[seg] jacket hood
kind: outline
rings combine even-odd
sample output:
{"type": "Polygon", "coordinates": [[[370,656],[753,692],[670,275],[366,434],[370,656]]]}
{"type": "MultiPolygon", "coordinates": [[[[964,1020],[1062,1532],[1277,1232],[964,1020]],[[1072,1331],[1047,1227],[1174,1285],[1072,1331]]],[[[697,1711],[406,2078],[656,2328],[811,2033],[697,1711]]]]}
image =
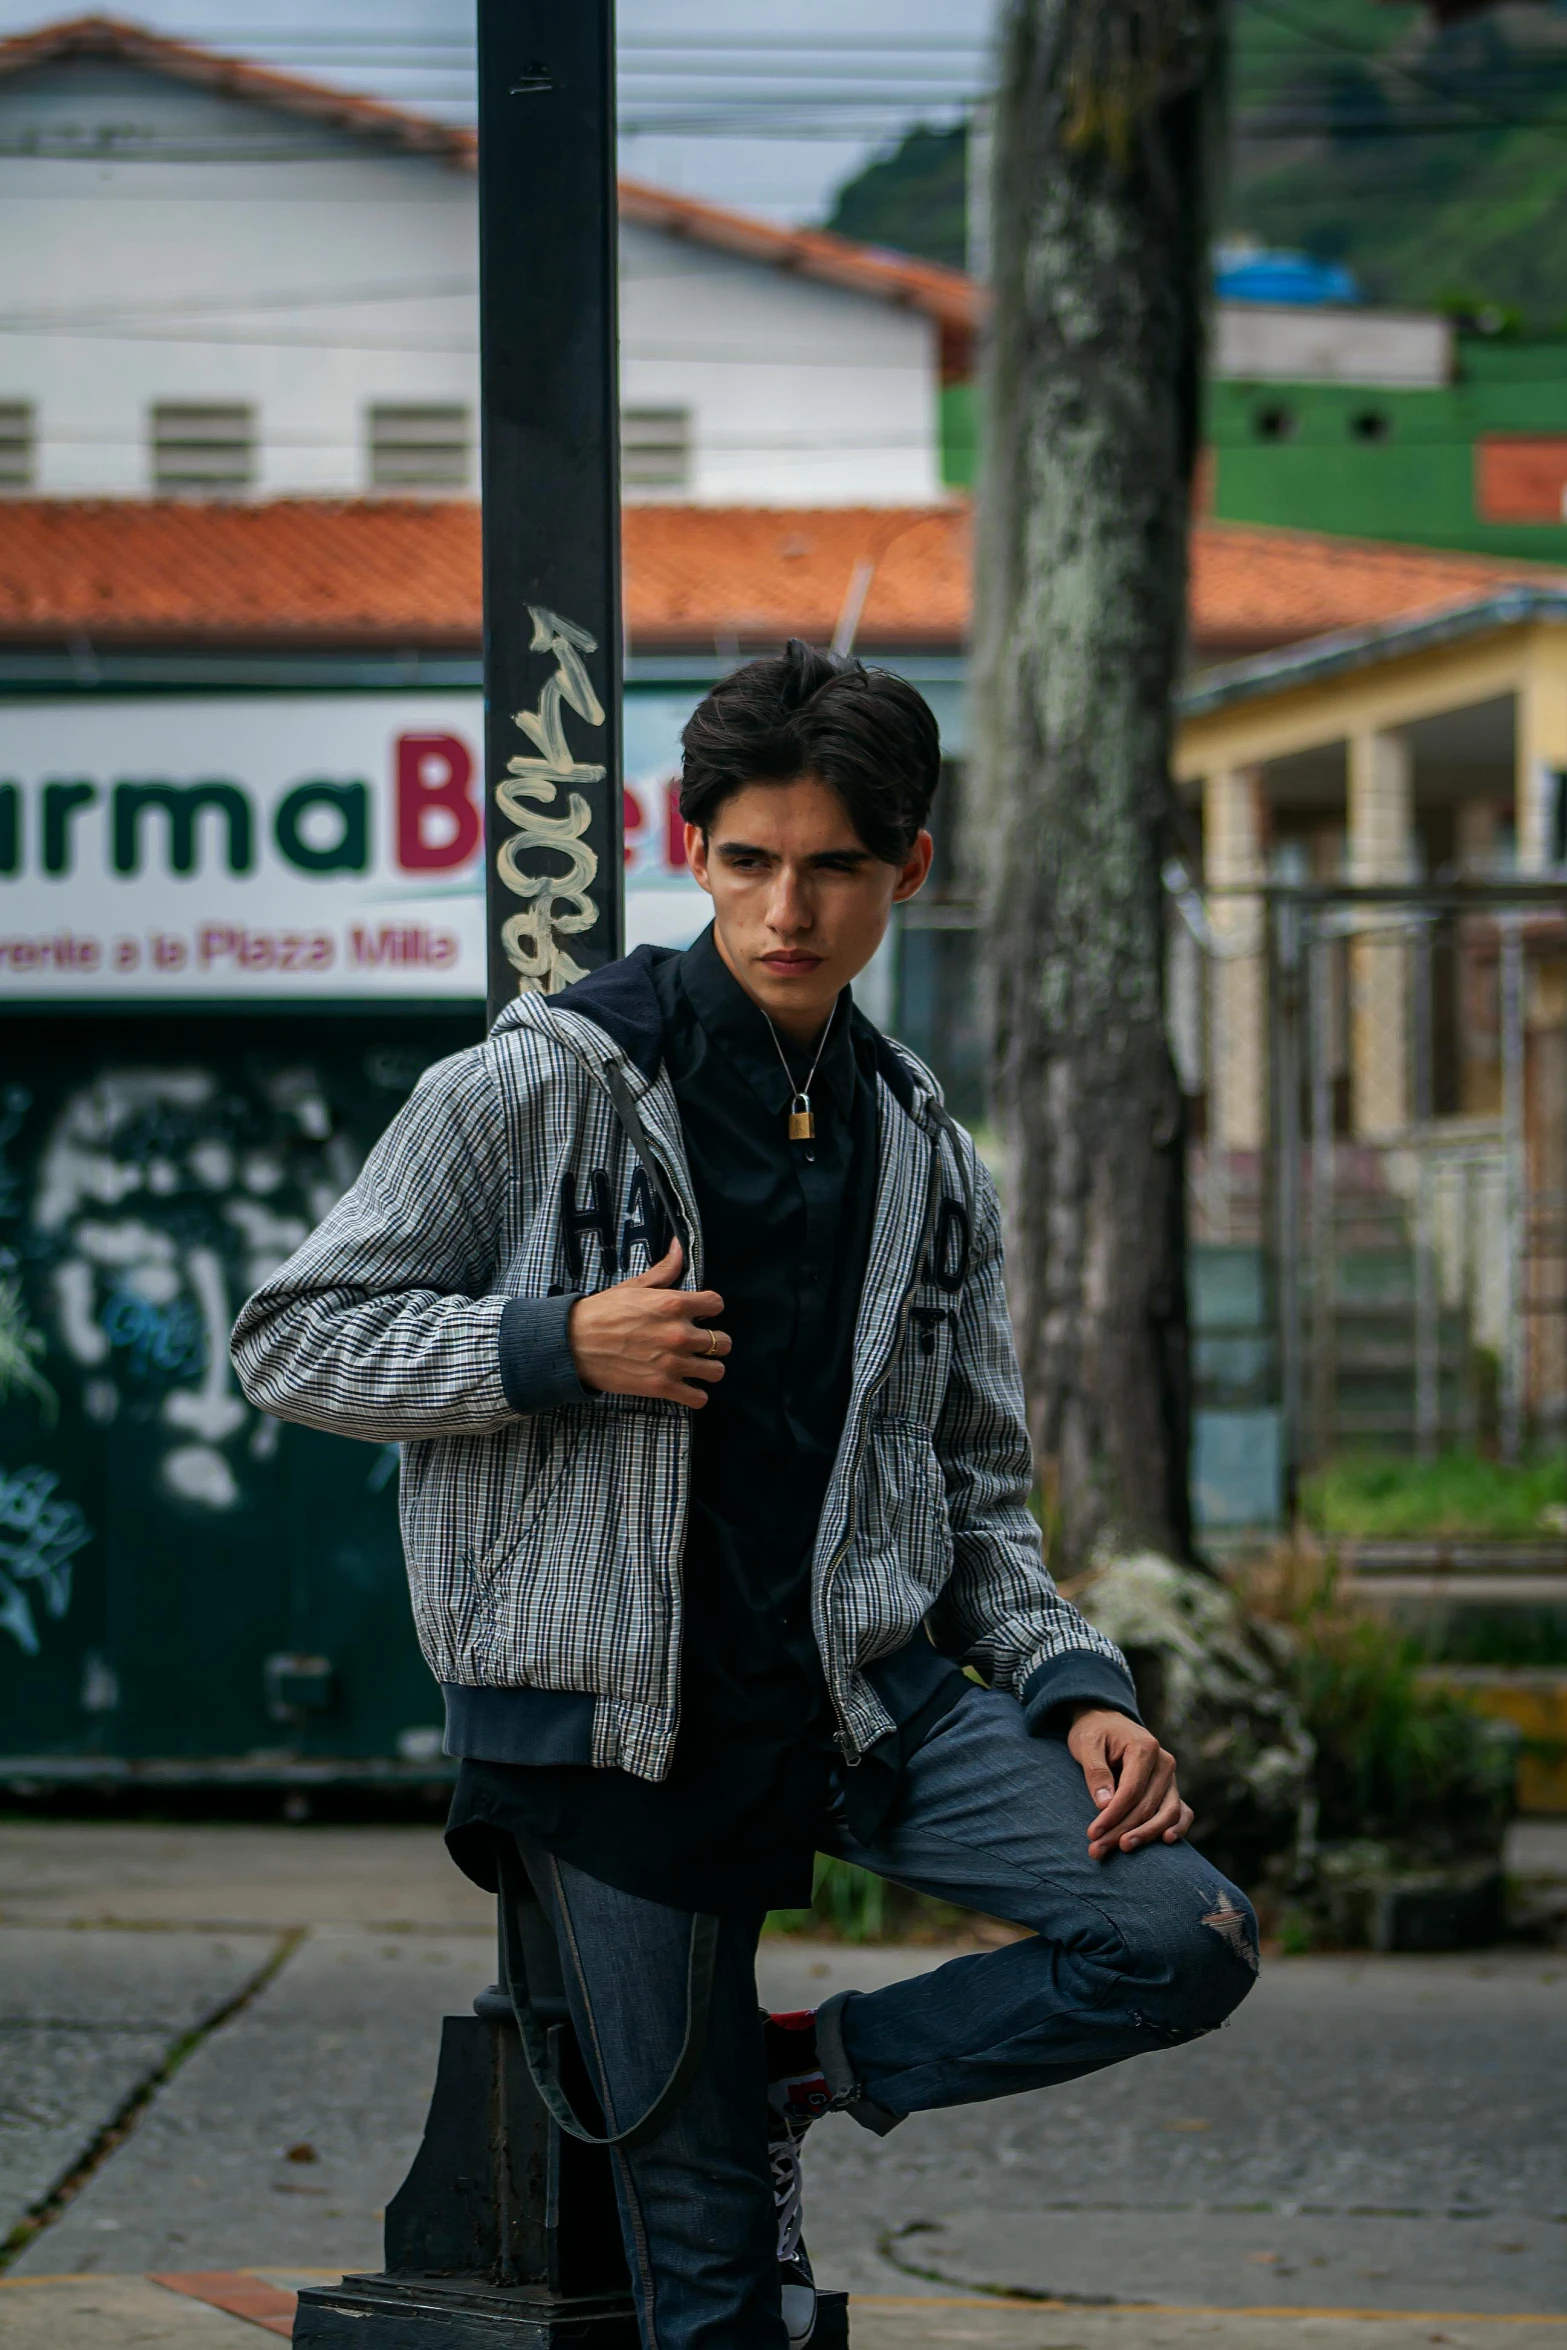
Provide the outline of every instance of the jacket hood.
{"type": "Polygon", "coordinates": [[[558,1011],[572,1012],[595,1023],[649,1083],[656,1078],[662,1054],[662,1014],[650,977],[652,970],[679,950],[645,944],[547,998],[533,994],[521,995],[501,1010],[490,1033],[516,1026],[551,1026],[550,1015],[558,1011]]]}
{"type": "MultiPolygon", "coordinates": [[[[644,944],[551,996],[521,995],[506,1005],[493,1024],[492,1035],[518,1025],[551,1030],[556,1012],[576,1014],[602,1032],[650,1085],[656,1080],[661,1062],[663,1034],[661,1008],[651,980],[652,971],[680,950],[644,944]]],[[[879,1074],[907,1114],[918,1118],[924,1100],[939,1108],[944,1097],[935,1076],[909,1051],[873,1028],[856,1007],[854,1017],[868,1028],[874,1040],[879,1074]]]]}

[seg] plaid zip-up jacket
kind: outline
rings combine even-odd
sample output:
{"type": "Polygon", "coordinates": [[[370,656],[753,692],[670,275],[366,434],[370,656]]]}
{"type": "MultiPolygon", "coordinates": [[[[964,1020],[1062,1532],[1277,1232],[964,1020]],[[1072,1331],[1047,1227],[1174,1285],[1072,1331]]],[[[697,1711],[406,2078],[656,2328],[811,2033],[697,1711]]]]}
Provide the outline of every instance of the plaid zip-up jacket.
{"type": "MultiPolygon", "coordinates": [[[[691,1415],[668,1401],[582,1392],[570,1364],[565,1321],[575,1296],[624,1278],[662,1251],[666,1217],[686,1242],[685,1287],[703,1286],[702,1242],[673,1089],[652,1048],[638,1052],[567,1003],[525,996],[506,1008],[487,1041],[430,1068],[326,1220],[242,1309],[233,1356],[246,1396],[276,1417],[402,1448],[401,1521],[416,1624],[427,1663],[444,1685],[586,1694],[592,1701],[591,1761],[657,1780],[668,1772],[676,1731],[691,1415]]],[[[1054,1588],[1026,1502],[1032,1462],[1002,1280],[999,1202],[970,1137],[947,1116],[935,1081],[910,1053],[880,1039],[878,1197],[855,1333],[850,1401],[813,1556],[813,1622],[845,1754],[853,1759],[894,1726],[867,1669],[926,1630],[937,1648],[1025,1701],[1034,1720],[1078,1696],[1136,1711],[1124,1659],[1054,1588]]]]}

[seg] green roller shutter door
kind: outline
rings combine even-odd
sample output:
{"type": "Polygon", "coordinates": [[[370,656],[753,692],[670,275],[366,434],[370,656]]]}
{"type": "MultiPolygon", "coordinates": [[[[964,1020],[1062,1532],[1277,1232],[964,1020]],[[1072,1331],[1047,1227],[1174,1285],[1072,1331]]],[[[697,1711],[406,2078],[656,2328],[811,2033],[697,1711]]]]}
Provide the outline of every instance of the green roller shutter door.
{"type": "Polygon", "coordinates": [[[227,1328],[245,1295],[339,1196],[426,1064],[478,1038],[478,1012],[10,1018],[0,1083],[0,1758],[78,1768],[90,1757],[287,1766],[303,1758],[429,1760],[441,1708],[412,1633],[396,1525],[396,1453],[273,1422],[243,1401],[227,1363],[227,1328]]]}

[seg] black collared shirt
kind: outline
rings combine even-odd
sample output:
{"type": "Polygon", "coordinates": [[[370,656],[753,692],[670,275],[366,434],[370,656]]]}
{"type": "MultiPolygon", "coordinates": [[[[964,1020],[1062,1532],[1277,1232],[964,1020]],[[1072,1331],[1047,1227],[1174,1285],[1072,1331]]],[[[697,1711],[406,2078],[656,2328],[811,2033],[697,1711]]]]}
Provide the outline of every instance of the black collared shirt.
{"type": "Polygon", "coordinates": [[[809,1560],[847,1409],[856,1318],[874,1207],[877,1140],[873,1039],[845,996],[836,1007],[810,1090],[814,1138],[789,1139],[790,1103],[815,1054],[782,1047],[759,1009],[727,971],[709,930],[687,954],[652,975],[664,1008],[666,1064],[676,1092],[704,1241],[703,1284],[725,1298],[720,1324],[734,1341],[724,1377],[694,1420],[692,1504],[687,1583],[698,1640],[719,1632],[707,1659],[715,1674],[738,1685],[749,1669],[776,1671],[781,1624],[787,1647],[820,1679],[810,1624],[809,1560]]]}
{"type": "Polygon", "coordinates": [[[670,1776],[659,1785],[585,1766],[464,1763],[458,1798],[463,1819],[507,1827],[619,1888],[684,1907],[714,1909],[806,1906],[835,1756],[833,1720],[811,1622],[811,1555],[847,1412],[855,1328],[874,1215],[878,1145],[874,1031],[842,994],[810,1088],[815,1137],[791,1141],[788,1109],[813,1055],[786,1045],[787,1071],[767,1019],[726,969],[709,929],[686,954],[658,960],[650,973],[663,1015],[664,1063],[677,1099],[703,1237],[703,1284],[725,1299],[719,1324],[733,1340],[724,1375],[693,1419],[680,1722],[670,1776]]]}

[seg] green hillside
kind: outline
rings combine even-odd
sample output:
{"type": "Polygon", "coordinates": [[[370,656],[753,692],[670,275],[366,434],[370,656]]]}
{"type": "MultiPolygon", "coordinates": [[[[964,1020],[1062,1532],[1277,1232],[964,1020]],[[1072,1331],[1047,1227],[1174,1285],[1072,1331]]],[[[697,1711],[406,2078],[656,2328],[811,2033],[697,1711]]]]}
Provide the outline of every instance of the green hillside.
{"type": "Polygon", "coordinates": [[[1348,264],[1373,302],[1501,312],[1540,332],[1567,326],[1567,7],[1554,0],[1520,0],[1438,29],[1408,0],[1242,0],[1237,12],[1235,133],[1227,222],[1229,231],[1348,264]]]}
{"type": "Polygon", "coordinates": [[[966,262],[966,130],[962,125],[940,130],[920,123],[910,130],[892,153],[878,159],[841,187],[825,225],[843,236],[962,268],[966,262]]]}
{"type": "MultiPolygon", "coordinates": [[[[1416,0],[1236,0],[1234,138],[1225,231],[1346,263],[1372,302],[1489,312],[1538,332],[1567,332],[1567,0],[1519,0],[1438,28],[1416,0]]],[[[961,264],[964,245],[964,133],[921,126],[841,188],[828,225],[866,241],[961,264]]]]}

